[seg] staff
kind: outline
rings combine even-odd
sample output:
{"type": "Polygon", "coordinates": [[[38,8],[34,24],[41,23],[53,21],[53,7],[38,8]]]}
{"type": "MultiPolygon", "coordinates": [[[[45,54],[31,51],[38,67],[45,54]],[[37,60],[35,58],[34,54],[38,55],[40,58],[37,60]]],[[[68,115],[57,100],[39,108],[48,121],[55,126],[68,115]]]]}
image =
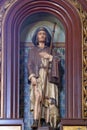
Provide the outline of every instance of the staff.
{"type": "MultiPolygon", "coordinates": [[[[44,86],[44,91],[42,91],[42,96],[43,94],[42,98],[41,107],[41,109],[44,103],[44,100],[48,98],[49,97],[45,97],[46,90],[47,84],[47,80],[49,68],[49,59],[47,62],[46,72],[44,86]]],[[[54,36],[56,25],[56,23],[54,23],[54,25],[52,35],[50,46],[50,49],[49,54],[52,54],[53,42],[54,36]]],[[[39,127],[40,125],[40,121],[41,115],[40,113],[39,120],[39,127]]]]}
{"type": "MultiPolygon", "coordinates": [[[[44,85],[43,97],[43,101],[44,103],[46,89],[47,84],[47,80],[49,68],[49,61],[48,59],[46,70],[45,80],[44,85]]],[[[56,24],[55,22],[54,25],[52,35],[50,46],[50,54],[52,54],[53,42],[55,30],[56,24]]]]}

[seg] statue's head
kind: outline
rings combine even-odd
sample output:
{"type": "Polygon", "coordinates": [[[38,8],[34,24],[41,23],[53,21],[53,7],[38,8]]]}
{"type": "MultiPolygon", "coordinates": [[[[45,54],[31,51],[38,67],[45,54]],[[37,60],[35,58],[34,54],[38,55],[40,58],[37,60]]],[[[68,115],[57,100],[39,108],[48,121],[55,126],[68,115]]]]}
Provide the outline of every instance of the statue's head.
{"type": "Polygon", "coordinates": [[[37,31],[35,31],[33,36],[32,39],[33,44],[36,46],[39,44],[38,34],[41,32],[43,32],[45,36],[44,35],[45,41],[44,40],[45,44],[45,45],[49,47],[50,45],[51,40],[51,36],[47,29],[44,27],[40,27],[35,30],[37,31]]]}

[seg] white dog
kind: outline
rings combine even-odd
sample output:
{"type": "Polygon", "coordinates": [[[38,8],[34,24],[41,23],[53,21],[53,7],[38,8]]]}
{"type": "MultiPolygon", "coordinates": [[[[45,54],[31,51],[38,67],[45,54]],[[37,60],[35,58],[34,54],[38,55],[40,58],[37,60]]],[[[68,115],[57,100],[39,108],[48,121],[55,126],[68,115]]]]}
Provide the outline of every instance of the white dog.
{"type": "Polygon", "coordinates": [[[57,107],[53,104],[53,105],[50,104],[49,108],[49,112],[50,118],[49,116],[50,120],[50,123],[51,127],[57,128],[55,127],[57,127],[60,120],[59,115],[59,111],[57,107]]]}

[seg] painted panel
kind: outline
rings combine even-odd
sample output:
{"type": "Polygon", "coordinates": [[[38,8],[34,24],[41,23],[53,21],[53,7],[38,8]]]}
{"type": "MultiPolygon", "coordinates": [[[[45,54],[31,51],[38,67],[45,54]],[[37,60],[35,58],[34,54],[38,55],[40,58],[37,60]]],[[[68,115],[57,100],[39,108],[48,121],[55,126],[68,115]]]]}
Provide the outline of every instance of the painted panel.
{"type": "Polygon", "coordinates": [[[86,126],[65,126],[64,125],[63,130],[86,130],[87,128],[86,126]]]}

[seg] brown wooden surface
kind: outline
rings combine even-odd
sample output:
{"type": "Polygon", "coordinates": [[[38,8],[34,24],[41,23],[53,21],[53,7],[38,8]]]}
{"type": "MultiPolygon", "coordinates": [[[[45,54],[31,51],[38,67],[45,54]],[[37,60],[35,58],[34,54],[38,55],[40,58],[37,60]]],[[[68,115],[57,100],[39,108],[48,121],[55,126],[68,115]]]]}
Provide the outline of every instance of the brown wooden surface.
{"type": "Polygon", "coordinates": [[[78,125],[85,126],[86,125],[87,127],[87,119],[61,119],[61,124],[65,125],[63,126],[74,125],[78,125]]]}
{"type": "Polygon", "coordinates": [[[24,126],[23,119],[0,119],[0,126],[20,126],[21,130],[24,130],[24,126]]]}
{"type": "Polygon", "coordinates": [[[63,130],[63,126],[87,126],[87,119],[62,119],[61,121],[60,130],[63,130]]]}

